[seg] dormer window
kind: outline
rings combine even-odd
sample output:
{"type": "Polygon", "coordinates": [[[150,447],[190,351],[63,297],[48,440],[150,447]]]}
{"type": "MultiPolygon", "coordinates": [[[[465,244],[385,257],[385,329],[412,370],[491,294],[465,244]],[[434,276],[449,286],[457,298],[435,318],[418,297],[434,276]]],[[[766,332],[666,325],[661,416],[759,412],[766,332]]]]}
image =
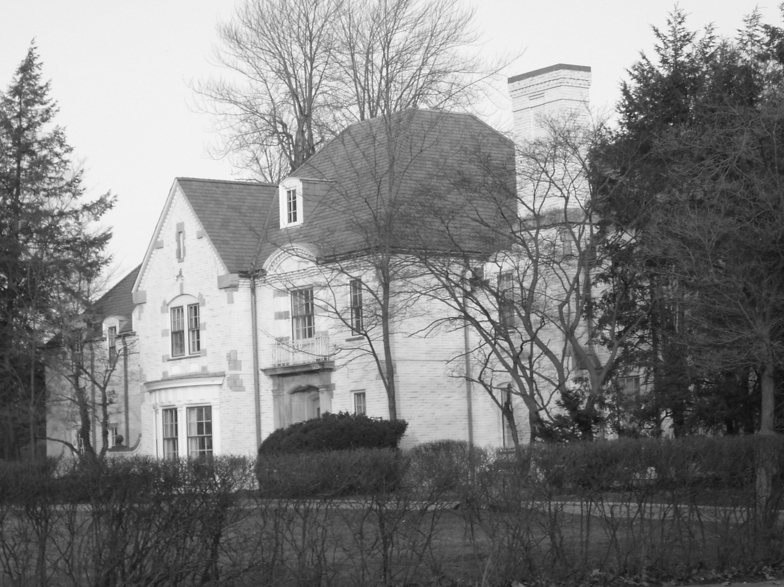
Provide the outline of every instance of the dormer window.
{"type": "Polygon", "coordinates": [[[303,201],[302,184],[297,178],[290,178],[283,181],[279,189],[280,226],[283,228],[302,224],[303,220],[303,201]]]}
{"type": "Polygon", "coordinates": [[[286,191],[286,202],[287,224],[296,224],[298,216],[297,197],[297,193],[296,189],[290,189],[286,191]]]}

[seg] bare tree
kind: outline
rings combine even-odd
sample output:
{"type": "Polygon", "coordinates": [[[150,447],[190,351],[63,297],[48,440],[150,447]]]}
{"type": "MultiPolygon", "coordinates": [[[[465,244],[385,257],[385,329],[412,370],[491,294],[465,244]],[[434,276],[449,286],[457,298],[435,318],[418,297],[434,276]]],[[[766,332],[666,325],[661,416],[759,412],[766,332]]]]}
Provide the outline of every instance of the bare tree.
{"type": "MultiPolygon", "coordinates": [[[[436,233],[448,235],[451,243],[449,263],[443,256],[424,254],[422,260],[439,284],[430,294],[441,299],[450,309],[450,317],[433,324],[433,328],[470,326],[472,338],[465,351],[471,363],[462,375],[485,389],[502,412],[517,444],[515,413],[502,391],[509,391],[526,405],[532,439],[558,436],[553,423],[568,424],[570,434],[589,439],[601,431],[603,392],[615,369],[621,346],[633,329],[620,324],[621,316],[628,320],[630,283],[612,279],[610,245],[599,232],[599,223],[592,210],[598,187],[593,184],[589,153],[599,130],[584,128],[572,117],[542,120],[543,136],[518,146],[515,182],[508,179],[511,170],[494,168],[478,148],[475,159],[486,162],[484,179],[459,176],[452,185],[464,196],[460,205],[443,206],[439,197],[430,198],[428,218],[437,219],[436,233]],[[476,255],[476,247],[467,247],[464,233],[454,230],[452,220],[457,214],[470,218],[476,228],[496,240],[484,248],[497,251],[490,255],[476,255]],[[490,217],[478,207],[491,201],[498,213],[490,217]],[[607,301],[597,313],[597,302],[601,297],[607,301]]],[[[644,308],[631,322],[644,317],[644,308]]]]}
{"type": "Polygon", "coordinates": [[[471,106],[474,97],[489,86],[488,78],[501,69],[469,54],[469,46],[477,39],[471,28],[473,12],[460,7],[457,0],[376,0],[369,2],[338,0],[246,0],[230,23],[218,27],[222,44],[216,58],[231,74],[228,80],[204,81],[195,85],[196,92],[205,100],[205,108],[217,116],[217,130],[222,134],[222,146],[217,154],[233,156],[238,167],[250,170],[266,181],[275,182],[305,162],[327,139],[333,137],[350,123],[415,107],[455,108],[471,106]]]}

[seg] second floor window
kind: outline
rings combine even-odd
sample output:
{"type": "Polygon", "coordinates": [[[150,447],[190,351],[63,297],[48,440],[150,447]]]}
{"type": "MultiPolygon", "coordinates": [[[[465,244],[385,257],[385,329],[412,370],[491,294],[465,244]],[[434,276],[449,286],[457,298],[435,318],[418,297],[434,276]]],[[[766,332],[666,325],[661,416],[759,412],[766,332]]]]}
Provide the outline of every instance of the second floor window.
{"type": "Polygon", "coordinates": [[[199,354],[201,349],[200,332],[200,321],[199,308],[198,304],[191,304],[186,306],[179,306],[171,308],[171,353],[172,357],[178,357],[185,356],[186,352],[189,354],[199,354]],[[187,349],[186,346],[186,307],[187,309],[187,349]]]}
{"type": "Polygon", "coordinates": [[[107,341],[110,363],[116,359],[117,355],[116,345],[117,327],[113,326],[107,328],[107,341]]]}
{"type": "Polygon", "coordinates": [[[352,334],[360,334],[363,330],[363,313],[362,290],[362,282],[357,279],[350,281],[350,325],[352,334]]]}
{"type": "Polygon", "coordinates": [[[315,334],[314,305],[313,290],[311,288],[291,291],[292,340],[299,340],[313,338],[315,334]]]}

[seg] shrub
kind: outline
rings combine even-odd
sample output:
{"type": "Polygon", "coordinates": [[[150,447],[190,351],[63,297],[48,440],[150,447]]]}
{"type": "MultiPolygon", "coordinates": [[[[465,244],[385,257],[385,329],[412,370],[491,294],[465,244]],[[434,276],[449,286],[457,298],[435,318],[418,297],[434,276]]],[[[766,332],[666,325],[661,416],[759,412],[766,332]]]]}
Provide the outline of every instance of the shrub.
{"type": "Polygon", "coordinates": [[[423,495],[441,496],[444,492],[460,498],[468,488],[477,468],[485,463],[488,459],[486,452],[480,448],[471,446],[465,441],[443,440],[417,445],[406,454],[409,460],[406,475],[406,486],[423,495]]]}
{"type": "Polygon", "coordinates": [[[337,497],[390,491],[396,488],[407,462],[397,450],[388,449],[364,449],[322,452],[304,452],[292,454],[260,454],[257,461],[256,470],[261,496],[267,498],[337,497]]]}
{"type": "Polygon", "coordinates": [[[275,431],[263,441],[259,449],[259,455],[300,453],[305,452],[317,452],[341,450],[352,450],[364,448],[396,449],[407,427],[407,422],[402,420],[390,421],[341,412],[337,414],[324,414],[321,418],[304,421],[275,431]]]}

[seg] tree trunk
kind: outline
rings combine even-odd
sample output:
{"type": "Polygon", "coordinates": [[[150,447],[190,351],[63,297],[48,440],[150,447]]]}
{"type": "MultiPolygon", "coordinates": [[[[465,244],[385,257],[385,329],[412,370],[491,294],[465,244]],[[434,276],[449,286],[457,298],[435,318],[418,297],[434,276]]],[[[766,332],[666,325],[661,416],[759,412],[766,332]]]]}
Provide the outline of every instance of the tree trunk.
{"type": "Polygon", "coordinates": [[[761,409],[759,434],[764,435],[771,435],[775,434],[775,394],[774,363],[770,359],[764,366],[761,377],[761,409]]]}

